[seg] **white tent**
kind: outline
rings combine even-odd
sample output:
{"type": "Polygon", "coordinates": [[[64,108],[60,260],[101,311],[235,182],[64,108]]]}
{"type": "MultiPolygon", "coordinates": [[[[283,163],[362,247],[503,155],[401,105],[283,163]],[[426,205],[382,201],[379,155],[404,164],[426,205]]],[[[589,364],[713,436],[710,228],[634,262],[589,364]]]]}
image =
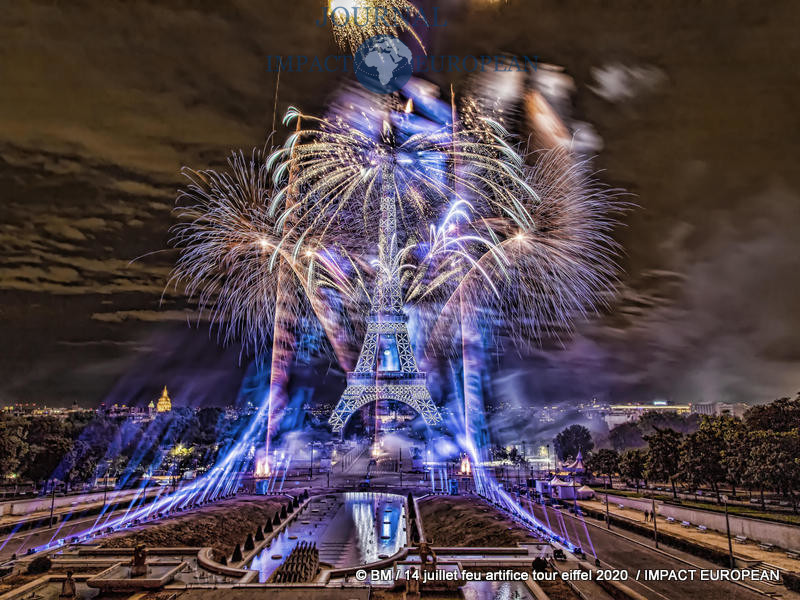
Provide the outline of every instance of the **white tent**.
{"type": "Polygon", "coordinates": [[[569,464],[564,466],[564,469],[571,472],[578,472],[583,473],[585,470],[585,466],[583,460],[582,453],[583,452],[579,451],[575,461],[569,464]]]}
{"type": "Polygon", "coordinates": [[[586,485],[585,485],[577,489],[577,493],[578,499],[586,499],[594,497],[595,493],[594,493],[593,489],[586,485]]]}

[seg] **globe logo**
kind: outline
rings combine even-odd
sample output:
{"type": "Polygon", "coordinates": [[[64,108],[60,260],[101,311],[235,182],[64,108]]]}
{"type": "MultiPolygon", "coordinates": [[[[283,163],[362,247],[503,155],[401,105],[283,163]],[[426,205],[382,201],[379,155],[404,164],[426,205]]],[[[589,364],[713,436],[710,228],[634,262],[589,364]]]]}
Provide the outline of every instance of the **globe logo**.
{"type": "Polygon", "coordinates": [[[368,39],[360,45],[354,56],[354,68],[356,76],[361,84],[367,89],[375,93],[384,94],[395,92],[406,84],[412,75],[412,54],[409,48],[397,38],[387,35],[377,35],[368,39]]]}

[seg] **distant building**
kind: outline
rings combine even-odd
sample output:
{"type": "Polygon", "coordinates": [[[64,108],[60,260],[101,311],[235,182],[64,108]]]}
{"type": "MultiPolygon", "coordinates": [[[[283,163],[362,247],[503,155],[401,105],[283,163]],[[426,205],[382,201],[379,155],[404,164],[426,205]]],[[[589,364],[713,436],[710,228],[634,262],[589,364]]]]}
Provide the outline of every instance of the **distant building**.
{"type": "Polygon", "coordinates": [[[692,414],[695,414],[709,416],[716,416],[716,403],[691,403],[691,410],[692,414]]]}
{"type": "Polygon", "coordinates": [[[675,405],[663,400],[656,400],[649,404],[614,404],[610,405],[608,411],[604,417],[607,424],[610,429],[624,423],[637,422],[645,412],[675,413],[687,416],[691,411],[691,405],[685,404],[675,405]]]}
{"type": "Polygon", "coordinates": [[[561,406],[554,405],[552,406],[541,406],[537,414],[539,425],[546,426],[553,423],[561,421],[565,415],[565,409],[561,406]]]}
{"type": "Polygon", "coordinates": [[[160,398],[158,400],[156,406],[156,412],[160,413],[167,412],[171,411],[171,401],[167,390],[167,386],[165,385],[160,398]]]}
{"type": "Polygon", "coordinates": [[[745,403],[730,403],[716,402],[714,403],[700,403],[691,405],[691,412],[694,414],[709,416],[730,416],[739,418],[743,417],[745,412],[751,407],[745,403]]]}
{"type": "Polygon", "coordinates": [[[745,412],[751,407],[748,404],[739,402],[741,403],[716,403],[717,412],[717,416],[730,416],[739,418],[743,417],[745,412]]]}
{"type": "Polygon", "coordinates": [[[594,397],[591,402],[583,402],[578,405],[578,411],[589,424],[592,425],[604,421],[606,416],[610,410],[610,405],[606,402],[600,402],[594,397]]]}
{"type": "Polygon", "coordinates": [[[17,403],[12,406],[5,406],[1,409],[3,414],[28,417],[53,417],[61,419],[65,419],[72,414],[89,413],[94,412],[89,409],[81,409],[75,401],[70,408],[48,407],[45,405],[40,407],[37,403],[17,403]]]}

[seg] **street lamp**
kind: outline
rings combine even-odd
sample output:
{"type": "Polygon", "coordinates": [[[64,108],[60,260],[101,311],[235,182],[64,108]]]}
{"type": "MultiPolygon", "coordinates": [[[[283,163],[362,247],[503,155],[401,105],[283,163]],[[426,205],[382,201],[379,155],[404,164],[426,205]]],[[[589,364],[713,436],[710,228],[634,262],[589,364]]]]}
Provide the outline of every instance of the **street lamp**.
{"type": "Polygon", "coordinates": [[[730,529],[728,507],[728,495],[722,495],[722,499],[724,502],[725,512],[726,528],[728,545],[729,553],[729,565],[732,570],[735,566],[735,563],[732,548],[732,543],[730,529]]]}
{"type": "Polygon", "coordinates": [[[52,486],[51,495],[51,501],[49,521],[49,527],[53,527],[54,504],[55,498],[55,481],[54,479],[50,481],[52,486]]]}
{"type": "Polygon", "coordinates": [[[572,483],[574,510],[576,517],[579,513],[578,498],[577,496],[575,476],[573,473],[572,483]]]}
{"type": "Polygon", "coordinates": [[[657,522],[656,505],[654,496],[651,497],[652,507],[652,519],[654,531],[654,536],[655,548],[658,549],[658,539],[657,522]]]}
{"type": "Polygon", "coordinates": [[[546,444],[547,452],[547,470],[549,471],[551,467],[550,445],[551,444],[546,444]]]}
{"type": "Polygon", "coordinates": [[[104,482],[104,487],[103,504],[104,508],[107,504],[107,500],[108,480],[108,471],[109,469],[107,468],[105,473],[104,482]]]}

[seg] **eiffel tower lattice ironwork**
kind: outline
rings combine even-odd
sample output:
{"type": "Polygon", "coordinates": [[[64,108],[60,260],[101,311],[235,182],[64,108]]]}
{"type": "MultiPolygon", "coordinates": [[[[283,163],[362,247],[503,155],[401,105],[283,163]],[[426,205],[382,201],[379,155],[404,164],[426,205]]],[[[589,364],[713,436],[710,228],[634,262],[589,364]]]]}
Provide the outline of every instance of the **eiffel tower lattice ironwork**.
{"type": "Polygon", "coordinates": [[[347,374],[347,386],[328,421],[334,432],[341,432],[350,416],[361,407],[373,401],[388,400],[400,401],[415,409],[429,426],[438,425],[442,419],[426,386],[426,373],[419,371],[408,334],[407,317],[404,311],[397,268],[397,222],[394,178],[391,167],[386,166],[382,175],[379,234],[379,274],[367,321],[367,329],[355,370],[347,374]]]}

